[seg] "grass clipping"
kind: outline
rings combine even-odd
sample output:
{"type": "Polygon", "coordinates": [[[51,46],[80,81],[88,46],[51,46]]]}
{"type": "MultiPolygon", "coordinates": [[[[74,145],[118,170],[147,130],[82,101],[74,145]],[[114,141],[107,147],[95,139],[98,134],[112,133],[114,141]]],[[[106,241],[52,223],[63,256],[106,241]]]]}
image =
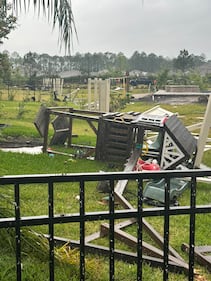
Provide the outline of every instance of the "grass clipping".
{"type": "MultiPolygon", "coordinates": [[[[42,234],[39,234],[30,230],[26,234],[25,231],[24,229],[24,242],[27,255],[31,255],[33,252],[33,256],[43,260],[49,260],[49,241],[47,237],[42,234]]],[[[57,265],[61,265],[71,267],[71,271],[76,273],[75,274],[77,275],[79,271],[78,272],[80,261],[80,252],[78,249],[74,248],[71,247],[71,242],[67,242],[62,246],[61,247],[55,246],[54,249],[54,258],[57,265]]],[[[89,257],[85,259],[86,269],[86,273],[89,275],[97,274],[95,273],[99,270],[96,267],[96,258],[89,257]]]]}

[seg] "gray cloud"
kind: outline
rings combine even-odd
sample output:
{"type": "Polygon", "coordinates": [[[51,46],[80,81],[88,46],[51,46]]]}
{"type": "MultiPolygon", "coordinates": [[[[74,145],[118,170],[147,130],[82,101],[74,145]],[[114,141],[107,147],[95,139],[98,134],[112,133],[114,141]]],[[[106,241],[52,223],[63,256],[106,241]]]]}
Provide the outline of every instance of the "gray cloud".
{"type": "MultiPolygon", "coordinates": [[[[72,0],[73,11],[75,18],[79,41],[74,40],[74,53],[78,52],[82,53],[91,52],[104,52],[108,51],[116,53],[123,52],[126,56],[130,56],[136,51],[149,53],[153,52],[157,55],[176,57],[181,49],[186,48],[191,53],[198,55],[204,53],[208,59],[211,59],[211,40],[209,34],[211,27],[210,13],[211,9],[211,0],[144,0],[144,4],[142,5],[143,0],[91,0],[87,1],[81,0],[72,0]]],[[[63,55],[64,52],[59,53],[59,48],[57,42],[57,32],[51,32],[51,28],[45,19],[38,19],[31,14],[30,15],[21,17],[20,22],[21,26],[16,30],[11,33],[10,38],[0,49],[6,49],[24,54],[30,50],[39,53],[45,53],[63,55]]]]}

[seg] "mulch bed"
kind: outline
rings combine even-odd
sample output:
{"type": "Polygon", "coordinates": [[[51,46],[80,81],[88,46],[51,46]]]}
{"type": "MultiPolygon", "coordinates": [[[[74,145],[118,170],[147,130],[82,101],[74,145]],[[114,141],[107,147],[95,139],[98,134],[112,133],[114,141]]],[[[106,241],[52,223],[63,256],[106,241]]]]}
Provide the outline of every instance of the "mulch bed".
{"type": "Polygon", "coordinates": [[[42,139],[38,138],[22,137],[18,136],[20,137],[9,137],[2,139],[0,139],[0,148],[11,148],[26,147],[30,147],[41,146],[43,143],[42,139]]]}

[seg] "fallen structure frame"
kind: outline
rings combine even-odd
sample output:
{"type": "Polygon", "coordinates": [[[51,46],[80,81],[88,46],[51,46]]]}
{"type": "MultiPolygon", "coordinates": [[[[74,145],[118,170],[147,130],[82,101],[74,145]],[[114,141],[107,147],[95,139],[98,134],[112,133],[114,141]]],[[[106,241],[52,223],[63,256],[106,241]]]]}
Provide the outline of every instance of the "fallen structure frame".
{"type": "MultiPolygon", "coordinates": [[[[72,108],[64,108],[52,107],[48,108],[42,107],[37,116],[35,122],[36,127],[44,139],[43,146],[43,152],[48,152],[48,134],[51,115],[57,116],[52,122],[54,130],[54,134],[49,144],[63,144],[67,141],[68,147],[72,147],[72,127],[74,118],[86,121],[97,136],[95,151],[95,159],[110,162],[126,162],[124,172],[129,172],[134,170],[137,161],[140,156],[145,159],[151,158],[155,158],[162,169],[173,169],[182,163],[187,165],[191,163],[193,164],[197,149],[197,144],[196,140],[175,115],[170,116],[156,116],[148,114],[141,114],[140,112],[114,113],[75,110],[72,108]],[[148,146],[145,141],[145,137],[149,131],[157,133],[157,138],[154,143],[148,146]]],[[[132,247],[137,247],[137,238],[124,232],[124,228],[132,224],[136,223],[136,220],[132,219],[121,223],[114,225],[114,236],[128,245],[132,247]]],[[[114,197],[124,209],[133,211],[134,207],[128,202],[124,196],[124,192],[129,180],[119,180],[114,188],[114,197]]],[[[164,247],[164,239],[144,218],[142,221],[143,227],[160,248],[164,247]]],[[[182,257],[169,245],[169,260],[177,267],[186,271],[188,266],[182,257]]],[[[149,244],[144,242],[143,247],[144,252],[152,258],[163,259],[163,251],[149,244]]],[[[99,231],[85,238],[85,242],[88,243],[109,233],[109,224],[102,223],[99,231]]]]}
{"type": "Polygon", "coordinates": [[[97,128],[93,122],[98,122],[99,116],[103,114],[102,112],[91,111],[77,110],[67,107],[49,107],[41,106],[39,111],[34,122],[34,124],[38,131],[41,137],[43,137],[43,151],[44,153],[48,151],[48,145],[63,145],[67,139],[67,146],[69,147],[73,146],[72,141],[73,134],[72,133],[73,119],[85,120],[89,125],[96,135],[97,133],[97,128]],[[49,129],[50,121],[53,125],[54,133],[49,143],[49,129]],[[55,116],[55,118],[51,121],[51,116],[55,116]]]}
{"type": "Polygon", "coordinates": [[[163,169],[172,169],[176,167],[181,163],[189,161],[193,161],[193,159],[196,154],[197,144],[196,140],[175,115],[166,118],[165,116],[156,116],[148,114],[141,114],[140,112],[114,113],[109,113],[90,111],[76,110],[72,108],[58,107],[48,107],[41,106],[34,123],[43,140],[43,152],[47,152],[49,144],[52,145],[64,144],[67,140],[67,147],[74,146],[72,142],[72,137],[73,119],[78,119],[86,121],[96,135],[96,147],[92,147],[95,149],[95,159],[103,161],[124,163],[138,147],[140,150],[140,155],[144,158],[156,158],[162,170],[163,169]],[[149,145],[146,143],[145,138],[149,131],[158,133],[157,139],[153,144],[149,145]],[[49,143],[49,126],[50,122],[53,124],[54,134],[49,143]],[[51,116],[56,116],[53,121],[51,116]]]}

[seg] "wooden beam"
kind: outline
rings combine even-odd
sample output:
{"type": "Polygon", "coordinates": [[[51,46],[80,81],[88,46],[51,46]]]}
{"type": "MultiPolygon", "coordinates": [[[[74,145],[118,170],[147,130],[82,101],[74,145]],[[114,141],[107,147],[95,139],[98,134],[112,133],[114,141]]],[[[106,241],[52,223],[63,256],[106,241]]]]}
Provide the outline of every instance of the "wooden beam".
{"type": "MultiPolygon", "coordinates": [[[[89,243],[85,243],[85,250],[88,254],[89,253],[107,256],[109,257],[110,253],[110,249],[107,247],[89,243]]],[[[132,252],[114,249],[115,258],[118,260],[122,260],[129,263],[136,263],[137,261],[137,254],[136,254],[132,252]]],[[[70,248],[80,248],[80,241],[77,241],[59,237],[54,236],[54,240],[57,245],[68,245],[72,247],[70,248]]],[[[156,258],[143,255],[143,261],[148,264],[152,266],[162,268],[163,266],[163,258],[156,258]]],[[[170,259],[169,264],[169,271],[173,272],[177,272],[179,273],[183,272],[188,275],[189,271],[187,267],[174,262],[173,263],[170,259]]],[[[49,238],[49,235],[44,235],[44,237],[49,238]]]]}
{"type": "MultiPolygon", "coordinates": [[[[116,238],[121,241],[128,245],[128,246],[133,248],[137,248],[137,238],[119,229],[116,228],[114,229],[115,233],[115,238],[116,238]]],[[[143,241],[142,243],[143,251],[144,253],[153,257],[159,258],[163,258],[164,254],[163,251],[143,241]]],[[[169,255],[169,260],[183,266],[188,269],[188,264],[184,261],[172,255],[169,255]]],[[[108,235],[109,233],[109,224],[105,223],[103,224],[101,224],[101,230],[104,235],[108,235]]]]}
{"type": "Polygon", "coordinates": [[[46,110],[45,113],[45,118],[44,123],[45,121],[44,128],[44,133],[43,138],[44,136],[43,147],[43,152],[45,153],[47,151],[48,143],[48,136],[49,126],[50,118],[50,114],[48,110],[46,110]]]}
{"type": "Polygon", "coordinates": [[[98,130],[97,129],[93,124],[91,120],[87,120],[87,122],[96,135],[98,134],[98,130]]]}
{"type": "MultiPolygon", "coordinates": [[[[208,255],[208,253],[211,253],[211,246],[195,246],[194,251],[195,258],[200,265],[205,266],[206,266],[209,271],[211,272],[211,255],[208,255]]],[[[190,249],[188,244],[184,243],[183,243],[181,248],[182,248],[183,251],[189,253],[189,249],[190,249]]]]}
{"type": "Polygon", "coordinates": [[[197,151],[194,163],[194,168],[199,168],[202,161],[203,154],[210,128],[211,124],[211,98],[209,95],[209,98],[205,114],[203,123],[201,127],[200,133],[197,146],[197,151]]]}

